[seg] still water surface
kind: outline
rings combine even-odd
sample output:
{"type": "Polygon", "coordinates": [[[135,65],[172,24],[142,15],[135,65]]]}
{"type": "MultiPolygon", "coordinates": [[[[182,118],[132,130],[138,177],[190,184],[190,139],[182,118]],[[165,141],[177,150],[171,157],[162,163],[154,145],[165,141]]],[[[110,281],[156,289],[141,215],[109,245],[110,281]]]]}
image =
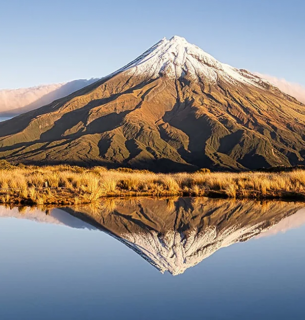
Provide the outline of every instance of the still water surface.
{"type": "Polygon", "coordinates": [[[0,122],[2,122],[10,119],[13,117],[1,117],[0,115],[0,122]]]}
{"type": "Polygon", "coordinates": [[[86,207],[55,209],[46,212],[38,209],[0,207],[0,319],[45,319],[270,319],[305,319],[304,295],[305,291],[305,212],[303,204],[274,202],[268,203],[183,199],[160,200],[138,199],[134,200],[110,200],[97,207],[86,207]]]}

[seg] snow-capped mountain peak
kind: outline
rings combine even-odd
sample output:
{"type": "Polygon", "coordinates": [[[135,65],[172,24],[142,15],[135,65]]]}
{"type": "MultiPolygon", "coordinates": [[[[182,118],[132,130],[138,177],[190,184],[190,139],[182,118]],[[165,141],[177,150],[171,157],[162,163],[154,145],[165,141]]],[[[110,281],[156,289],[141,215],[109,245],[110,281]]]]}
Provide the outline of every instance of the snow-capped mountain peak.
{"type": "Polygon", "coordinates": [[[188,42],[185,38],[178,36],[173,36],[170,40],[164,38],[149,49],[136,59],[118,71],[118,73],[127,71],[134,75],[142,75],[154,78],[165,75],[171,78],[180,78],[186,76],[190,77],[194,79],[202,78],[206,81],[216,83],[220,77],[230,82],[249,84],[257,86],[262,82],[262,79],[248,72],[243,71],[222,63],[195,45],[188,42]]]}

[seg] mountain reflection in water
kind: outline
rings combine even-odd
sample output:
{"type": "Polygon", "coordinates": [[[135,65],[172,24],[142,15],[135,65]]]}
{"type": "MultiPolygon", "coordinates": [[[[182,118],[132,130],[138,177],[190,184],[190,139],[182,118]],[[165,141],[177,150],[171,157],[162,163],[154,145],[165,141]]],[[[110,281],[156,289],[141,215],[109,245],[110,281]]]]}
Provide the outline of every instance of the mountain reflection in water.
{"type": "Polygon", "coordinates": [[[63,224],[75,228],[96,228],[106,232],[133,250],[161,272],[167,271],[173,275],[181,274],[187,269],[196,265],[220,249],[238,242],[246,241],[258,235],[271,234],[281,231],[281,226],[285,230],[302,224],[305,220],[305,211],[301,210],[305,205],[301,203],[283,202],[234,201],[222,200],[214,200],[203,198],[149,199],[140,198],[128,200],[106,200],[98,205],[82,206],[52,210],[48,217],[37,210],[32,212],[25,208],[20,214],[16,208],[8,212],[0,209],[0,216],[11,216],[27,218],[40,222],[63,224]]]}

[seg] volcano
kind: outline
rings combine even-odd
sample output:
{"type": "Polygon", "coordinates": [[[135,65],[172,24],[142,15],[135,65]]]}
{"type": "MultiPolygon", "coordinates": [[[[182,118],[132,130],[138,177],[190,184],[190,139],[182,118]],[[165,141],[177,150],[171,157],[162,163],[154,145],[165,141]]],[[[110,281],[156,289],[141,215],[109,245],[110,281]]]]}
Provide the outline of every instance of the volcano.
{"type": "Polygon", "coordinates": [[[220,62],[196,46],[189,43],[183,38],[176,36],[168,40],[164,38],[132,62],[110,75],[66,97],[2,123],[0,129],[0,158],[14,163],[37,164],[53,164],[66,163],[80,165],[104,165],[108,167],[116,167],[120,166],[161,171],[189,171],[204,167],[216,170],[240,170],[265,168],[279,166],[292,166],[305,164],[305,148],[304,134],[305,114],[305,105],[280,90],[261,78],[243,69],[237,69],[220,62]]]}

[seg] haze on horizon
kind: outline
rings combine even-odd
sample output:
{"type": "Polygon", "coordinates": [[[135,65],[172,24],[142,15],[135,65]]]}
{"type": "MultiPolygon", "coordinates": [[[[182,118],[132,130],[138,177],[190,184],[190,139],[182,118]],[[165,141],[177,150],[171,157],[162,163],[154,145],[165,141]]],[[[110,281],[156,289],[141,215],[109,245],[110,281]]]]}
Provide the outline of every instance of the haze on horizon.
{"type": "Polygon", "coordinates": [[[305,45],[302,40],[305,23],[303,17],[305,2],[296,0],[289,1],[275,1],[251,0],[246,2],[239,0],[228,1],[222,0],[212,2],[208,1],[190,0],[186,5],[170,0],[165,3],[157,0],[152,3],[144,3],[137,0],[126,1],[105,1],[89,0],[85,2],[60,1],[44,2],[33,0],[25,2],[13,1],[0,3],[0,27],[7,32],[1,34],[0,68],[1,72],[0,89],[29,87],[43,84],[60,83],[72,80],[105,76],[129,62],[165,36],[170,37],[177,34],[184,37],[221,61],[236,67],[265,74],[299,84],[302,89],[305,85],[305,81],[303,77],[305,45]]]}

